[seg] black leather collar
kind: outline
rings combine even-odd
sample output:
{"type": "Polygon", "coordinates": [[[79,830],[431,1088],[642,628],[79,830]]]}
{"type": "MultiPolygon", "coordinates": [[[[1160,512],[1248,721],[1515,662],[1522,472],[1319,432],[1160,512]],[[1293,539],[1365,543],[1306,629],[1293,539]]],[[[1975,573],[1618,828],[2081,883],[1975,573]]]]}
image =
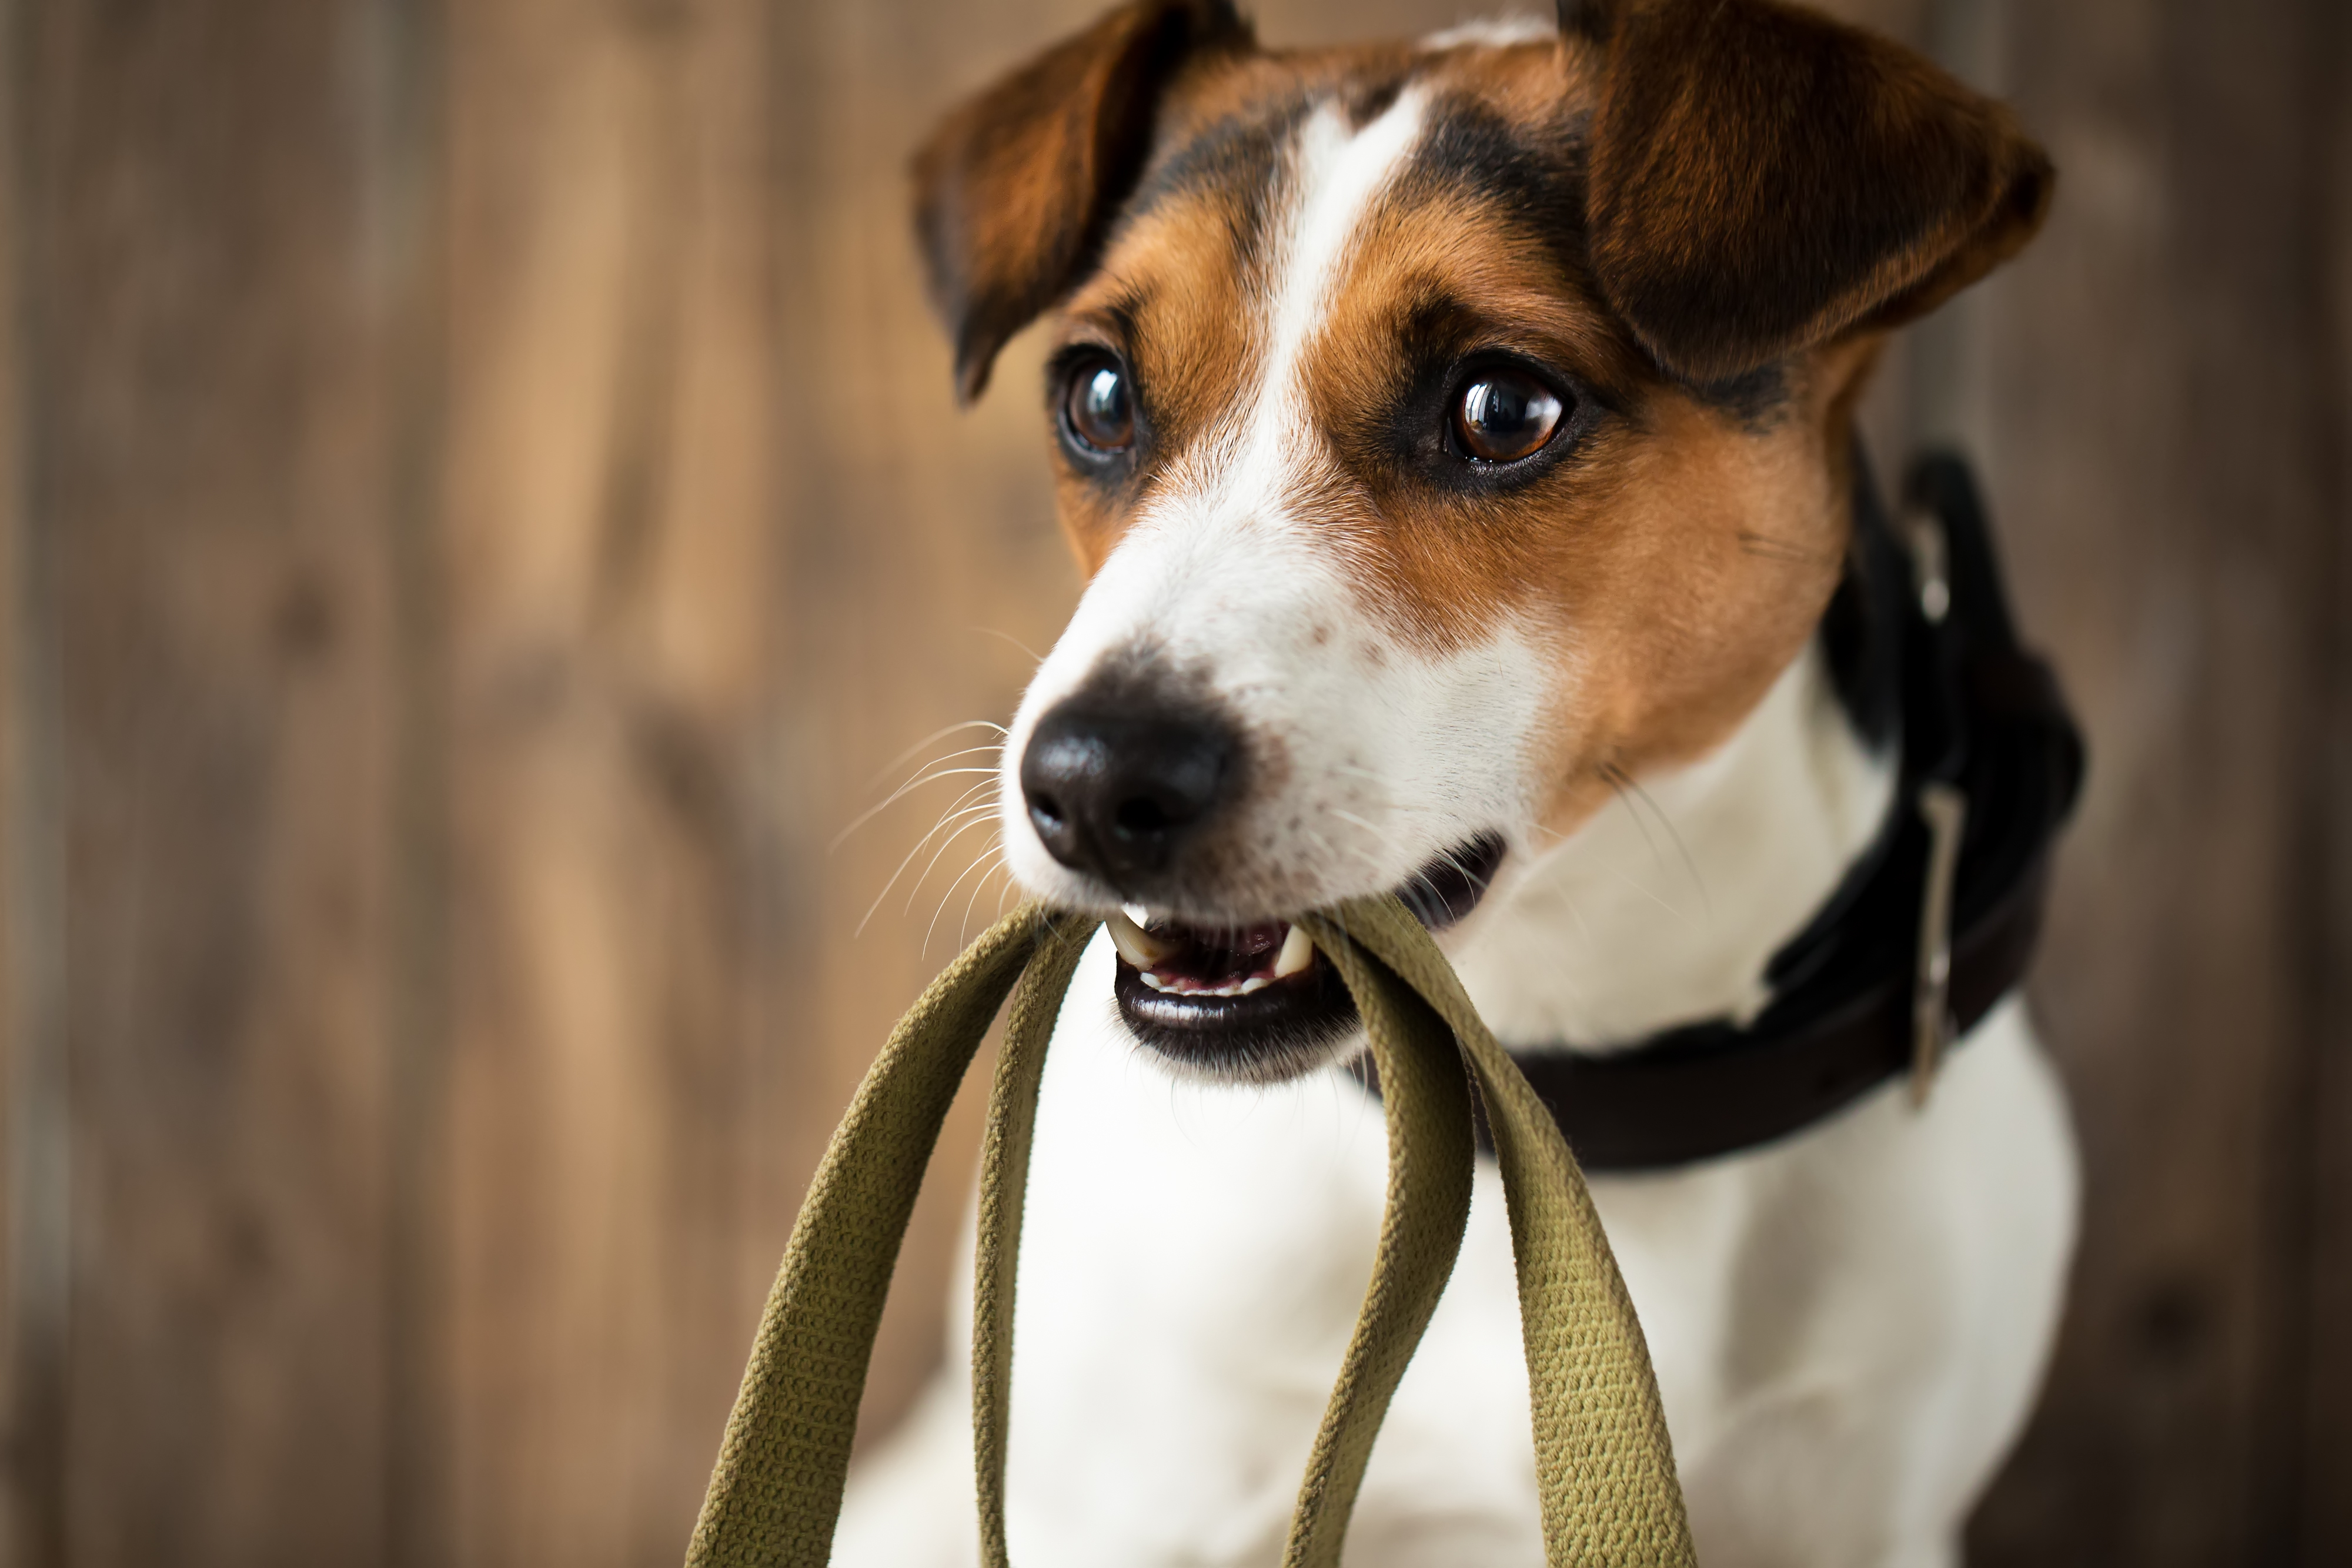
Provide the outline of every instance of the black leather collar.
{"type": "Polygon", "coordinates": [[[1901,767],[1893,811],[1874,842],[1810,923],[1773,956],[1766,973],[1776,998],[1748,1026],[1721,1019],[1683,1026],[1605,1055],[1536,1042],[1509,1047],[1588,1171],[1649,1171],[1718,1157],[1790,1136],[1904,1074],[1924,1094],[1946,1045],[1963,1037],[2022,977],[2039,933],[2051,844],[2077,797],[2084,763],[2081,738],[2049,667],[2019,645],[1979,490],[1963,459],[1937,453],[1915,463],[1905,487],[1905,539],[1896,538],[1857,450],[1854,552],[1823,635],[1861,640],[1870,653],[1841,672],[1840,689],[1864,733],[1899,727],[1901,767]]]}

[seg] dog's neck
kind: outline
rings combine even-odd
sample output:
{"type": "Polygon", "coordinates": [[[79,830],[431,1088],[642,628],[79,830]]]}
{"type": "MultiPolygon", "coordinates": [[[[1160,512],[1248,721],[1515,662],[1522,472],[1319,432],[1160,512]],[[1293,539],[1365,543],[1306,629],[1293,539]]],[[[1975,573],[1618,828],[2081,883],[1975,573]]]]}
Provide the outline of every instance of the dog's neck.
{"type": "Polygon", "coordinates": [[[1506,1044],[1532,1047],[1554,1043],[1597,1051],[1637,1041],[1664,1027],[1727,1014],[1745,1022],[1771,999],[1763,975],[1772,955],[1803,926],[1873,841],[1888,810],[1897,768],[1892,748],[1874,753],[1859,738],[1834,689],[1818,638],[1811,641],[1729,740],[1703,761],[1643,779],[1568,838],[1514,862],[1453,944],[1454,960],[1482,1013],[1506,1044]]]}

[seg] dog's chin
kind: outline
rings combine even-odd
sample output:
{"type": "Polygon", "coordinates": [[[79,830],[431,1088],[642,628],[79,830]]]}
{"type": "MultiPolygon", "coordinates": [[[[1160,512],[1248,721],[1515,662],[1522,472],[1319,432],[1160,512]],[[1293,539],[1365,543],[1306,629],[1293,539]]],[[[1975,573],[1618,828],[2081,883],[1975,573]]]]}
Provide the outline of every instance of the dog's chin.
{"type": "MultiPolygon", "coordinates": [[[[1353,1044],[1360,1020],[1354,1002],[1334,966],[1286,921],[1276,919],[1208,925],[1116,914],[1108,919],[1118,950],[1113,990],[1119,1015],[1138,1040],[1182,1075],[1226,1082],[1269,1084],[1301,1077],[1328,1063],[1353,1044]]],[[[1411,911],[1431,930],[1444,929],[1466,916],[1482,899],[1504,857],[1505,841],[1489,832],[1438,856],[1396,891],[1411,911]]]]}

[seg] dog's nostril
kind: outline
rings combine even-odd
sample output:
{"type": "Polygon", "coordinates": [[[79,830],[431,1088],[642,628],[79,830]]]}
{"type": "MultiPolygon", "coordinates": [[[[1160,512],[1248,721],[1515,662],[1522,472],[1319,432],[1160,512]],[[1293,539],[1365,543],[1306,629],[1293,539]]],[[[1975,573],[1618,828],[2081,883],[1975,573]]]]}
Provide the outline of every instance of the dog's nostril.
{"type": "Polygon", "coordinates": [[[1059,831],[1066,824],[1066,816],[1058,803],[1052,795],[1033,793],[1028,796],[1028,810],[1033,821],[1044,831],[1059,831]]]}

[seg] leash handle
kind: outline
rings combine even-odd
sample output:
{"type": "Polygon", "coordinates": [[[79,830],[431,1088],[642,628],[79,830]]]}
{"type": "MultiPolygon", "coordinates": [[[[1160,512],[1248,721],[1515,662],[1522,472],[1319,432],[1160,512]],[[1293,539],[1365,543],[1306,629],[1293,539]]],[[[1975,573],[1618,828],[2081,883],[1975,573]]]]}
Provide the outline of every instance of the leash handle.
{"type": "Polygon", "coordinates": [[[1398,1073],[1400,1089],[1384,1103],[1389,1157],[1386,1201],[1370,1281],[1313,1448],[1294,1514],[1283,1568],[1337,1568],[1346,1529],[1380,1426],[1453,1270],[1466,1228],[1472,1192],[1475,1150],[1468,1084],[1449,1029],[1427,1001],[1343,934],[1365,914],[1353,906],[1307,928],[1355,997],[1382,1083],[1398,1073]]]}
{"type": "Polygon", "coordinates": [[[1017,1262],[1035,1116],[1047,1047],[1075,969],[1097,922],[1069,921],[1045,940],[1015,988],[992,1091],[982,1149],[972,1332],[973,1427],[982,1562],[988,1568],[1009,1568],[1005,1538],[1004,1493],[1017,1262]]]}
{"type": "MultiPolygon", "coordinates": [[[[1547,1557],[1550,1568],[1692,1568],[1691,1541],[1646,1346],[1580,1174],[1552,1117],[1485,1027],[1428,932],[1391,895],[1300,920],[1356,998],[1383,1086],[1390,1157],[1386,1208],[1371,1280],[1299,1490],[1284,1568],[1335,1568],[1377,1430],[1452,1270],[1467,1221],[1473,1171],[1471,1083],[1486,1107],[1508,1203],[1529,1381],[1547,1557]]],[[[983,1563],[1008,1568],[1003,1512],[1015,1277],[1025,1184],[1045,1051],[1092,923],[1062,919],[1033,903],[994,925],[923,994],[868,1071],[812,1184],[772,1291],[688,1553],[688,1568],[824,1568],[840,1505],[857,1406],[887,1284],[925,1168],[955,1092],[1007,992],[1013,999],[984,1135],[973,1349],[976,1478],[983,1563]]]]}

